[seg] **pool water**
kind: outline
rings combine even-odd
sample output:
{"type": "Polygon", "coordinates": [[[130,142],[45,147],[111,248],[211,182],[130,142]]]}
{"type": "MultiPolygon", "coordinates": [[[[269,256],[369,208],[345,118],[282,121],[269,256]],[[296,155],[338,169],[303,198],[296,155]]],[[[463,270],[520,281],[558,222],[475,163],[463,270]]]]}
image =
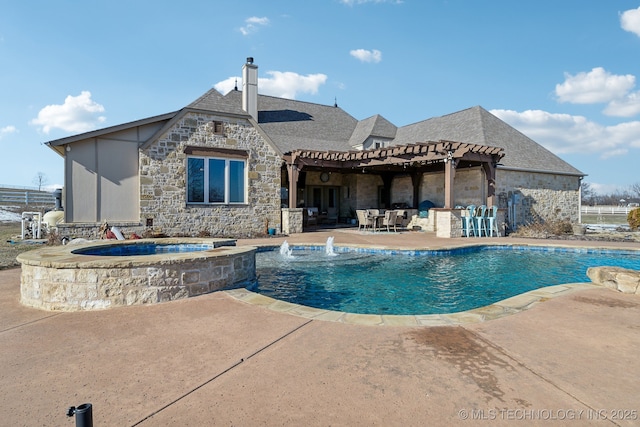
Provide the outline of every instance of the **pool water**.
{"type": "Polygon", "coordinates": [[[139,244],[135,243],[103,246],[92,247],[75,250],[72,252],[76,254],[102,256],[132,256],[171,253],[196,252],[214,249],[214,245],[206,243],[190,243],[168,244],[144,243],[139,244]]]}
{"type": "Polygon", "coordinates": [[[546,286],[579,282],[589,282],[586,272],[590,266],[615,266],[640,270],[640,252],[628,251],[576,250],[560,248],[487,246],[443,251],[366,251],[337,248],[337,257],[324,254],[324,247],[308,248],[293,248],[292,256],[288,258],[273,250],[256,253],[256,272],[259,280],[250,290],[273,298],[316,308],[366,314],[437,314],[457,312],[482,307],[519,294],[546,286]]]}

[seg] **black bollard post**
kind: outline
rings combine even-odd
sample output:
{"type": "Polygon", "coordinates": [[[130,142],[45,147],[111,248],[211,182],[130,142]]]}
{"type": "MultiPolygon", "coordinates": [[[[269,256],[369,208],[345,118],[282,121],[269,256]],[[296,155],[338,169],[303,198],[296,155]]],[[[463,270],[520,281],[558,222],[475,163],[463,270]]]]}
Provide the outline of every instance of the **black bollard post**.
{"type": "Polygon", "coordinates": [[[86,403],[76,407],[70,407],[67,412],[67,416],[70,417],[75,414],[76,418],[76,427],[93,427],[92,410],[92,403],[86,403]]]}

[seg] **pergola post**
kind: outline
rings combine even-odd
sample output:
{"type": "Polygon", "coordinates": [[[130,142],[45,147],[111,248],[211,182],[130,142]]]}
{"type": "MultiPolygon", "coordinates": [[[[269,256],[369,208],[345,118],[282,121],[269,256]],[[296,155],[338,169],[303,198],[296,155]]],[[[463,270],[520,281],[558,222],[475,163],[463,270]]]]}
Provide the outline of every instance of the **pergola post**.
{"type": "Polygon", "coordinates": [[[454,186],[455,170],[455,159],[446,159],[444,164],[445,172],[445,180],[444,184],[445,196],[445,200],[444,209],[452,209],[453,207],[454,195],[453,190],[454,186]]]}
{"type": "Polygon", "coordinates": [[[415,170],[411,172],[411,178],[413,189],[413,206],[414,208],[418,208],[420,202],[419,197],[420,199],[420,185],[422,177],[422,173],[420,173],[416,170],[415,170]]]}
{"type": "Polygon", "coordinates": [[[293,163],[291,164],[287,164],[287,169],[289,184],[289,208],[293,208],[297,207],[297,184],[299,173],[298,167],[293,163]]]}
{"type": "Polygon", "coordinates": [[[491,163],[487,162],[483,162],[482,166],[486,176],[487,182],[487,194],[486,205],[490,207],[497,204],[496,195],[496,167],[491,163]]]}

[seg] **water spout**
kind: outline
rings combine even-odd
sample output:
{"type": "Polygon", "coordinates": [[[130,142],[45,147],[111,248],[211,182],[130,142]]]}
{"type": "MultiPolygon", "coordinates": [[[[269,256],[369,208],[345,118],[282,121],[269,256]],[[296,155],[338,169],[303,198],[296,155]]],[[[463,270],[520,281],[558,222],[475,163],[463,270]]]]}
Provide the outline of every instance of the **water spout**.
{"type": "Polygon", "coordinates": [[[325,250],[326,255],[331,256],[337,256],[337,253],[334,252],[333,242],[335,237],[331,236],[327,239],[325,250]]]}
{"type": "Polygon", "coordinates": [[[292,254],[292,249],[289,248],[289,244],[286,240],[281,244],[280,249],[280,255],[284,257],[285,258],[294,258],[292,254]]]}

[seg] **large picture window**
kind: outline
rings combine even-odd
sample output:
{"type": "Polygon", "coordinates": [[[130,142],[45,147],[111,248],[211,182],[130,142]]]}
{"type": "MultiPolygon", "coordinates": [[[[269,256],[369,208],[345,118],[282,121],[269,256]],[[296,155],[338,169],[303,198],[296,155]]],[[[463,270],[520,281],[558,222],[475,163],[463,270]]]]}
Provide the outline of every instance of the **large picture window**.
{"type": "Polygon", "coordinates": [[[246,203],[246,160],[205,157],[194,157],[187,157],[187,203],[199,203],[242,204],[246,203]]]}

